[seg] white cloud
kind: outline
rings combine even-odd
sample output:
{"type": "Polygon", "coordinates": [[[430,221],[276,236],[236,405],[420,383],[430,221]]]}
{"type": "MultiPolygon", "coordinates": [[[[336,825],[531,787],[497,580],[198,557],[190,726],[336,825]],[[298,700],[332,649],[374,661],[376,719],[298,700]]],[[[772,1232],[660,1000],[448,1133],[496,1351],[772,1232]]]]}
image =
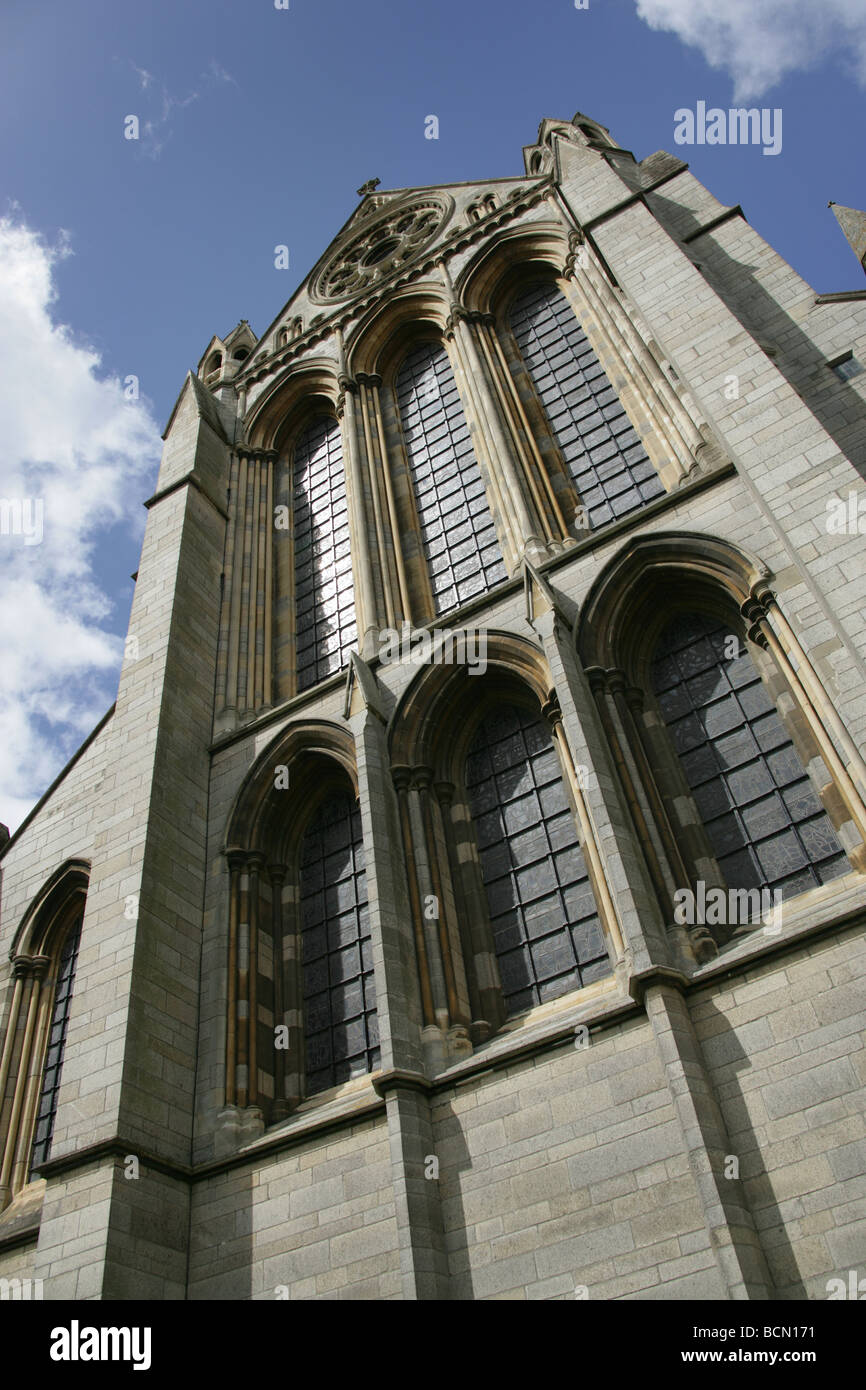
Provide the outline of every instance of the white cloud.
{"type": "MultiPolygon", "coordinates": [[[[141,154],[153,160],[158,160],[165,146],[172,137],[172,126],[175,114],[200,99],[202,93],[195,89],[185,97],[179,98],[172,95],[165,84],[148,71],[139,67],[130,60],[130,65],[138,77],[142,91],[151,93],[149,99],[153,106],[152,112],[145,115],[141,122],[141,154]]],[[[199,82],[207,91],[224,84],[239,86],[233,76],[212,57],[206,70],[199,75],[199,82]]]]}
{"type": "Polygon", "coordinates": [[[0,500],[42,502],[44,511],[42,543],[29,544],[16,530],[15,513],[7,508],[0,518],[0,817],[13,830],[114,699],[123,643],[108,624],[123,625],[110,595],[102,589],[92,563],[108,529],[119,524],[140,535],[143,501],[160,451],[159,431],[145,403],[126,400],[120,379],[98,379],[99,355],[52,318],[55,265],[70,251],[65,237],[52,249],[16,216],[0,219],[0,417],[3,421],[3,455],[0,464],[0,500]]]}
{"type": "Polygon", "coordinates": [[[862,0],[637,0],[637,14],[653,28],[673,31],[684,43],[697,47],[711,66],[728,71],[734,82],[734,100],[741,101],[759,98],[790,72],[809,68],[828,57],[837,56],[861,84],[866,86],[866,3],[862,0]]]}

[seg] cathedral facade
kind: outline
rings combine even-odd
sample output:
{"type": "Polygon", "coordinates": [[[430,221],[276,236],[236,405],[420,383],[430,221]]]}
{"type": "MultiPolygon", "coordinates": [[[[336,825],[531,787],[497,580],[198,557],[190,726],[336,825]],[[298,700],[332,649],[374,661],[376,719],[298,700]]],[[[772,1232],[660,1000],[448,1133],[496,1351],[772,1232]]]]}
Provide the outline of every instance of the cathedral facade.
{"type": "Polygon", "coordinates": [[[572,122],[544,120],[518,177],[390,191],[365,184],[355,213],[263,336],[244,323],[209,345],[173,409],[144,539],[116,704],[3,850],[0,919],[0,1280],[50,1299],[816,1299],[866,1265],[863,976],[866,965],[866,561],[866,293],[816,294],[758,234],[665,151],[640,161],[580,112],[572,122]]]}

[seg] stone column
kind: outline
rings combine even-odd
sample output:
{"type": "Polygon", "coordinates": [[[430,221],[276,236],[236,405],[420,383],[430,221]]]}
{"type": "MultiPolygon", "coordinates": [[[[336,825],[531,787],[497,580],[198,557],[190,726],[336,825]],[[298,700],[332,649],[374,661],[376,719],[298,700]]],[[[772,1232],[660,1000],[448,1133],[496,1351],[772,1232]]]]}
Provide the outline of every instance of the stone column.
{"type": "Polygon", "coordinates": [[[376,652],[380,624],[375,595],[369,534],[366,514],[360,452],[360,429],[355,399],[359,389],[358,383],[349,377],[345,365],[345,352],[341,332],[337,330],[340,371],[338,381],[340,393],[336,412],[341,424],[344,456],[346,463],[347,496],[349,511],[355,606],[358,635],[358,648],[362,656],[369,657],[376,652]]]}
{"type": "Polygon", "coordinates": [[[13,963],[14,993],[3,1058],[4,1082],[3,1096],[17,1037],[17,1028],[23,1007],[25,1020],[9,1118],[0,1159],[0,1211],[11,1200],[17,1189],[14,1178],[20,1175],[21,1159],[27,1160],[30,1135],[25,1126],[25,1104],[29,1091],[32,1070],[36,1067],[39,1080],[39,1053],[45,1036],[39,1032],[40,1006],[44,980],[51,962],[47,956],[18,956],[13,963]]]}
{"type": "Polygon", "coordinates": [[[643,987],[643,997],[683,1136],[684,1148],[699,1196],[710,1241],[730,1300],[765,1300],[773,1297],[774,1289],[747,1199],[738,1177],[726,1176],[735,1170],[729,1160],[736,1159],[710,1076],[707,1071],[684,995],[675,980],[658,971],[643,987]]]}
{"type": "Polygon", "coordinates": [[[375,440],[378,446],[378,454],[385,491],[388,523],[392,542],[397,575],[399,601],[395,599],[396,615],[400,621],[412,621],[410,592],[403,554],[401,527],[397,510],[392,471],[392,461],[389,453],[381,397],[381,376],[369,374],[366,378],[375,440]]]}
{"type": "Polygon", "coordinates": [[[481,316],[481,332],[492,374],[511,417],[512,431],[539,515],[545,523],[550,549],[556,551],[575,543],[563,513],[546,463],[539,449],[523,403],[503,351],[494,315],[486,314],[481,316]],[[536,483],[535,473],[540,481],[541,491],[536,483]]]}
{"type": "Polygon", "coordinates": [[[452,333],[461,356],[467,381],[471,383],[480,425],[488,442],[488,453],[492,471],[498,473],[501,496],[506,509],[504,515],[511,525],[513,541],[518,559],[526,553],[536,560],[546,558],[547,551],[541,520],[533,515],[527,502],[514,448],[503,427],[499,407],[481,356],[474,316],[457,304],[452,304],[447,330],[452,333]]]}
{"type": "MultiPolygon", "coordinates": [[[[587,674],[619,773],[664,919],[668,925],[672,923],[674,896],[677,890],[689,886],[692,878],[683,860],[677,838],[673,832],[641,740],[636,718],[642,709],[643,692],[628,686],[623,672],[613,669],[606,672],[591,667],[587,674]]],[[[670,927],[687,964],[703,963],[717,955],[717,946],[704,924],[695,924],[687,931],[675,922],[670,927]]]]}
{"type": "Polygon", "coordinates": [[[397,1073],[384,1076],[373,1084],[386,1098],[396,1220],[398,1231],[403,1301],[440,1301],[448,1299],[450,1286],[448,1252],[444,1234],[439,1193],[438,1170],[428,1092],[420,1079],[397,1073]]]}
{"type": "Polygon", "coordinates": [[[566,778],[571,788],[589,871],[601,917],[607,931],[617,972],[625,988],[630,973],[646,968],[650,962],[669,963],[669,947],[656,896],[613,770],[606,757],[604,736],[586,678],[579,668],[568,628],[556,609],[550,608],[533,620],[548,660],[555,696],[547,712],[558,746],[566,778]]]}

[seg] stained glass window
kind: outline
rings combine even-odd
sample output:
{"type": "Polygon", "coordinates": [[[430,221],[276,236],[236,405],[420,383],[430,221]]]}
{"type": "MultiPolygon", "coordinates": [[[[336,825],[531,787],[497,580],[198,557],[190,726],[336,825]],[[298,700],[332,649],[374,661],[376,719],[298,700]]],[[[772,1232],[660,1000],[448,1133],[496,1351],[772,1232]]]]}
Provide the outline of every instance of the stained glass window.
{"type": "Polygon", "coordinates": [[[294,569],[298,689],[304,690],[343,668],[356,641],[356,628],[348,516],[340,427],[338,421],[323,415],[312,422],[296,441],[293,468],[293,513],[295,558],[294,569]]]}
{"type": "Polygon", "coordinates": [[[538,285],[526,291],[512,305],[509,320],[524,362],[535,387],[587,515],[591,530],[636,510],[665,491],[661,481],[568,301],[555,285],[538,285]]]}
{"type": "Polygon", "coordinates": [[[56,986],[31,1157],[31,1173],[48,1160],[56,1115],[66,1037],[79,945],[82,920],[80,916],[67,933],[60,953],[56,986]]]}
{"type": "Polygon", "coordinates": [[[557,997],[609,974],[611,968],[583,854],[562,782],[558,755],[543,719],[512,705],[500,705],[481,722],[470,747],[466,767],[466,787],[477,838],[493,936],[507,1013],[512,1014],[557,997]]]}
{"type": "Polygon", "coordinates": [[[725,654],[732,649],[730,627],[698,612],[678,616],[664,629],[653,656],[652,685],[714,852],[729,888],[767,888],[787,898],[848,872],[848,860],[747,649],[738,641],[736,657],[725,654]]]}
{"type": "Polygon", "coordinates": [[[408,355],[396,380],[396,393],[423,541],[437,613],[452,609],[507,578],[475,453],[447,354],[440,345],[422,344],[408,355]]]}
{"type": "Polygon", "coordinates": [[[312,1094],[376,1068],[379,1062],[378,1031],[360,813],[349,795],[330,796],[320,807],[306,831],[302,845],[300,873],[304,1028],[306,1044],[306,1094],[312,1094]]]}

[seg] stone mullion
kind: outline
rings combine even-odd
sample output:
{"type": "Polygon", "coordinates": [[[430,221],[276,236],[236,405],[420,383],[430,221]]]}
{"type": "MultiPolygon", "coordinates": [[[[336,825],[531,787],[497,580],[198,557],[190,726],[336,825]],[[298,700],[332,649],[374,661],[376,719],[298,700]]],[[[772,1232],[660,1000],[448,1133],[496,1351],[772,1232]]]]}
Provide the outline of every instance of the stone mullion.
{"type": "Polygon", "coordinates": [[[646,785],[652,798],[658,798],[660,808],[657,823],[663,828],[666,822],[670,829],[669,843],[675,850],[674,864],[679,860],[684,869],[684,882],[678,886],[686,888],[701,880],[708,886],[727,887],[688,784],[664,723],[655,709],[646,709],[636,695],[630,695],[628,707],[635,736],[633,747],[643,753],[647,770],[646,785]]]}
{"type": "MultiPolygon", "coordinates": [[[[463,945],[458,914],[455,888],[461,877],[457,856],[452,815],[455,787],[450,782],[437,782],[434,787],[438,817],[445,849],[445,868],[452,903],[454,907],[454,920],[456,932],[455,949],[459,950],[467,996],[468,1016],[470,1023],[475,1016],[482,1017],[479,993],[473,970],[467,970],[463,954],[463,945]]],[[[461,897],[464,911],[474,919],[470,904],[464,893],[461,897]]]]}
{"type": "Polygon", "coordinates": [[[551,478],[549,469],[540,451],[513,376],[505,356],[495,321],[491,316],[485,319],[487,336],[500,368],[500,380],[504,389],[504,394],[511,404],[512,416],[516,423],[514,433],[524,458],[524,466],[531,481],[537,472],[547,496],[547,507],[538,496],[535,488],[536,500],[540,515],[545,519],[550,538],[555,541],[573,541],[551,478]]]}
{"type": "MultiPolygon", "coordinates": [[[[636,784],[647,799],[649,812],[647,823],[653,835],[660,837],[661,851],[659,863],[665,873],[666,898],[662,902],[666,919],[671,915],[675,891],[690,887],[691,878],[682,855],[642,741],[636,716],[643,711],[643,694],[638,688],[628,686],[623,672],[614,670],[606,673],[620,727],[624,734],[624,746],[635,763],[637,775],[636,784]]],[[[704,924],[694,922],[685,933],[679,924],[674,924],[678,935],[686,938],[697,961],[703,963],[717,955],[716,943],[704,924]]],[[[699,849],[702,858],[711,850],[703,832],[699,849]]]]}
{"type": "Polygon", "coordinates": [[[399,619],[411,622],[411,612],[412,608],[409,585],[403,556],[402,535],[397,509],[381,397],[381,378],[377,376],[368,376],[367,381],[372,413],[374,420],[386,497],[386,502],[396,567],[399,593],[399,619]]]}
{"type": "MultiPolygon", "coordinates": [[[[827,726],[836,721],[829,715],[822,719],[821,709],[827,710],[831,707],[825,693],[820,710],[807,687],[818,680],[811,671],[812,680],[804,673],[808,663],[804,654],[799,661],[793,661],[774,628],[764,602],[754,599],[743,605],[743,615],[752,625],[747,636],[758,644],[765,647],[786,679],[804,716],[827,770],[835,781],[842,799],[848,809],[860,843],[854,846],[851,835],[845,834],[846,848],[859,869],[866,868],[866,806],[848,767],[838,752],[827,726]]],[[[861,760],[845,730],[845,742],[851,745],[856,766],[861,760]]],[[[774,613],[778,620],[781,611],[774,601],[774,613]]]]}
{"type": "Polygon", "coordinates": [[[235,1106],[237,1102],[238,995],[238,945],[242,860],[232,855],[229,859],[229,916],[228,939],[226,1028],[225,1095],[226,1106],[235,1106]]]}
{"type": "MultiPolygon", "coordinates": [[[[666,875],[667,898],[662,900],[664,915],[669,919],[676,892],[691,885],[691,878],[659,789],[642,740],[637,716],[644,710],[644,694],[636,687],[628,685],[623,671],[607,671],[607,679],[620,727],[624,735],[624,745],[637,770],[637,786],[648,803],[649,816],[646,821],[652,836],[660,839],[659,863],[666,875]]],[[[679,923],[673,923],[678,935],[688,941],[688,947],[700,964],[718,954],[712,934],[702,922],[695,922],[684,932],[679,923]]],[[[702,826],[694,833],[696,857],[705,859],[712,851],[702,826]]]]}
{"type": "Polygon", "coordinates": [[[505,377],[511,374],[503,371],[502,364],[491,339],[496,336],[488,316],[479,316],[475,321],[474,327],[486,367],[494,406],[506,422],[515,461],[529,487],[536,517],[544,533],[540,539],[548,546],[555,538],[550,515],[549,498],[543,497],[533,465],[533,459],[523,447],[519,420],[515,415],[512,398],[505,377]]]}
{"type": "Polygon", "coordinates": [[[261,458],[255,457],[251,460],[252,476],[252,499],[248,523],[249,535],[249,585],[247,593],[247,626],[246,715],[252,715],[257,707],[256,692],[257,622],[257,601],[259,589],[259,551],[261,472],[261,458]]]}
{"type": "Polygon", "coordinates": [[[455,892],[454,851],[451,816],[454,788],[451,783],[436,782],[428,803],[432,823],[431,836],[435,847],[446,912],[446,927],[449,958],[452,964],[456,995],[456,1003],[453,1018],[463,1027],[471,1024],[472,1014],[460,926],[457,896],[455,892]]]}
{"type": "Polygon", "coordinates": [[[453,908],[453,897],[448,883],[448,895],[446,896],[443,866],[446,874],[449,866],[440,864],[440,843],[434,823],[434,808],[438,812],[438,806],[431,792],[432,774],[431,769],[418,769],[417,778],[423,827],[428,849],[433,889],[438,908],[438,936],[446,990],[450,1030],[463,1029],[469,1021],[459,1001],[457,978],[451,944],[450,918],[453,908]]]}
{"type": "Polygon", "coordinates": [[[541,638],[551,674],[554,697],[545,711],[551,724],[566,781],[571,790],[588,869],[602,923],[606,927],[613,954],[615,971],[625,985],[624,975],[650,967],[651,963],[669,960],[671,947],[643,853],[640,849],[624,796],[619,793],[615,769],[607,754],[605,736],[588,682],[578,664],[569,631],[555,609],[550,609],[533,621],[541,638]],[[577,767],[585,768],[588,776],[582,780],[577,767]]]}
{"type": "Polygon", "coordinates": [[[274,479],[274,504],[270,516],[270,528],[274,537],[274,574],[271,596],[274,615],[273,668],[273,701],[278,704],[297,693],[297,649],[295,626],[295,556],[292,466],[284,459],[278,461],[274,479]],[[279,508],[285,508],[280,514],[290,522],[287,526],[276,527],[276,515],[279,508]]]}
{"type": "MultiPolygon", "coordinates": [[[[282,865],[268,865],[271,894],[271,928],[273,963],[274,1083],[274,1095],[271,1119],[275,1121],[284,1118],[289,1108],[286,1104],[286,1062],[288,1047],[276,1047],[276,1028],[288,1027],[286,1019],[286,990],[283,935],[283,910],[282,895],[286,872],[282,865]]],[[[291,1041],[290,1035],[286,1040],[287,1044],[291,1041]]]]}
{"type": "Polygon", "coordinates": [[[50,963],[48,957],[36,957],[16,963],[16,967],[23,976],[24,984],[29,986],[25,1015],[25,1024],[9,1119],[0,1166],[0,1207],[6,1204],[12,1192],[12,1176],[15,1159],[21,1139],[21,1115],[26,1097],[35,1044],[39,1046],[36,1031],[42,984],[50,963]]]}
{"type": "MultiPolygon", "coordinates": [[[[27,1181],[30,1152],[49,1036],[54,992],[43,985],[39,992],[39,1005],[24,1099],[19,1126],[15,1160],[11,1181],[12,1193],[20,1191],[27,1181]]],[[[59,961],[55,961],[56,972],[59,961]]]]}
{"type": "Polygon", "coordinates": [[[376,650],[379,623],[375,594],[360,456],[360,441],[355,397],[359,386],[347,375],[342,335],[337,330],[340,359],[340,372],[338,380],[340,391],[337,413],[341,424],[344,458],[347,464],[346,473],[347,496],[349,512],[355,610],[358,636],[358,649],[362,656],[371,656],[376,650]]]}
{"type": "Polygon", "coordinates": [[[258,1070],[258,994],[259,938],[259,925],[261,902],[259,877],[263,864],[263,857],[256,855],[249,858],[248,918],[249,926],[249,960],[248,989],[249,1011],[248,1071],[248,1106],[259,1105],[258,1070]]]}
{"type": "Polygon", "coordinates": [[[408,800],[410,769],[396,766],[393,770],[394,783],[398,799],[404,848],[408,870],[408,883],[415,939],[416,957],[420,986],[424,1027],[436,1027],[436,1021],[426,944],[422,923],[423,914],[416,867],[417,863],[408,800]]]}
{"type": "Polygon", "coordinates": [[[620,964],[625,955],[625,942],[616,907],[599,850],[595,831],[577,774],[575,764],[562,723],[561,712],[557,704],[547,704],[543,711],[550,725],[562,770],[570,789],[580,828],[581,847],[584,852],[596,902],[606,935],[613,948],[615,965],[620,964]]]}
{"type": "Polygon", "coordinates": [[[231,545],[231,564],[227,566],[228,596],[228,628],[227,673],[225,699],[225,714],[233,721],[237,720],[239,704],[239,666],[241,609],[243,578],[244,542],[248,464],[246,456],[240,456],[236,461],[233,472],[236,484],[233,494],[233,524],[230,529],[231,545]]]}
{"type": "Polygon", "coordinates": [[[229,651],[231,643],[231,613],[234,588],[234,564],[235,536],[237,525],[237,482],[239,463],[237,455],[232,453],[229,465],[229,480],[228,489],[231,502],[232,518],[226,529],[226,544],[223,574],[223,588],[220,612],[220,627],[218,645],[216,686],[218,694],[217,713],[218,728],[230,711],[231,703],[229,692],[229,651]]]}
{"type": "Polygon", "coordinates": [[[515,551],[518,561],[525,552],[540,559],[544,557],[545,547],[537,531],[538,522],[532,516],[525,497],[514,453],[502,425],[498,403],[483,363],[477,335],[477,326],[467,318],[466,311],[454,305],[449,323],[455,322],[455,337],[462,350],[468,378],[473,382],[479,419],[488,442],[488,457],[495,461],[495,469],[501,478],[505,496],[509,499],[509,514],[515,551]]]}
{"type": "Polygon", "coordinates": [[[426,948],[426,956],[429,970],[435,1023],[446,1032],[450,1024],[447,988],[437,921],[428,917],[424,907],[431,898],[436,898],[425,829],[422,805],[422,790],[430,776],[429,769],[414,769],[411,775],[407,796],[409,819],[412,830],[415,863],[421,897],[423,900],[421,918],[426,948]]]}
{"type": "Polygon", "coordinates": [[[621,715],[614,701],[609,682],[610,673],[595,667],[587,669],[586,673],[614,761],[617,768],[659,901],[665,913],[669,913],[676,885],[647,802],[640,773],[635,764],[634,755],[623,727],[621,715]]]}
{"type": "Polygon", "coordinates": [[[26,972],[29,968],[29,959],[19,957],[13,963],[13,990],[2,1053],[0,1057],[0,1119],[5,1108],[7,1085],[17,1041],[17,1033],[21,1002],[26,980],[26,972]]]}
{"type": "Polygon", "coordinates": [[[449,850],[453,857],[452,875],[460,890],[459,895],[464,907],[465,948],[469,959],[467,976],[472,1012],[472,1025],[479,1041],[483,1041],[499,1028],[505,1017],[500,975],[490,927],[487,898],[470,812],[465,800],[454,798],[454,789],[448,784],[439,784],[440,798],[444,795],[443,806],[449,850]]]}
{"type": "Polygon", "coordinates": [[[274,468],[277,454],[270,452],[266,457],[267,474],[264,505],[263,533],[265,540],[265,557],[263,591],[264,613],[263,688],[263,706],[266,710],[272,707],[274,701],[273,678],[273,610],[275,598],[273,551],[274,511],[274,468]]]}
{"type": "Polygon", "coordinates": [[[385,534],[379,489],[377,460],[371,422],[371,411],[366,377],[359,376],[358,385],[365,449],[367,480],[372,503],[378,558],[378,571],[384,604],[386,623],[389,628],[394,629],[396,624],[393,596],[392,563],[392,549],[385,534]]]}
{"type": "Polygon", "coordinates": [[[509,573],[513,572],[520,560],[522,548],[519,542],[519,531],[509,494],[504,489],[504,481],[495,462],[495,455],[491,448],[478,388],[477,369],[473,371],[458,329],[458,321],[451,318],[445,333],[444,341],[469,426],[475,454],[485,485],[504,562],[509,573]]]}
{"type": "MultiPolygon", "coordinates": [[[[402,425],[393,387],[380,390],[378,398],[388,457],[393,466],[389,476],[393,484],[398,530],[401,540],[401,554],[404,564],[411,612],[425,621],[434,616],[436,610],[408,455],[402,433],[402,425]],[[401,514],[405,521],[400,523],[401,514]]],[[[465,396],[461,380],[451,359],[458,391],[465,402],[465,396]]],[[[410,614],[405,614],[406,621],[410,621],[410,614]]],[[[483,462],[479,467],[484,476],[483,462]]]]}
{"type": "Polygon", "coordinates": [[[246,862],[240,874],[238,898],[237,961],[237,1060],[236,1064],[237,1090],[237,1105],[243,1109],[249,1103],[249,1044],[250,1022],[249,989],[250,972],[249,925],[249,869],[246,862]]]}
{"type": "Polygon", "coordinates": [[[287,1056],[292,1059],[293,1067],[286,1069],[286,1105],[291,1109],[305,1094],[306,1043],[303,992],[303,972],[302,917],[299,890],[295,883],[288,883],[283,890],[284,952],[287,968],[286,999],[289,1009],[289,1045],[287,1056]]]}

